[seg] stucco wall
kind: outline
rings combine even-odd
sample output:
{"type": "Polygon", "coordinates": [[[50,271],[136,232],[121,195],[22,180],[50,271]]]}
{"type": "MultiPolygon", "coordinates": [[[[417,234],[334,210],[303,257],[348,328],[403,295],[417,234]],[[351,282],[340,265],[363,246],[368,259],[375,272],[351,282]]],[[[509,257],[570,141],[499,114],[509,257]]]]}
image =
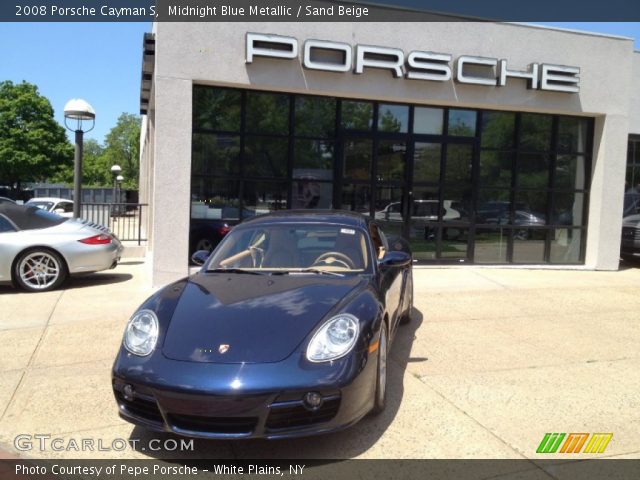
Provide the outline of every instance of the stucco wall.
{"type": "Polygon", "coordinates": [[[152,199],[154,220],[153,235],[154,284],[161,284],[187,273],[190,183],[192,83],[201,83],[405,102],[597,116],[586,259],[586,268],[617,269],[621,209],[633,61],[633,44],[630,40],[581,34],[509,24],[473,23],[409,23],[397,24],[335,23],[331,24],[293,23],[167,23],[157,24],[155,86],[156,129],[154,181],[152,199]],[[449,53],[456,57],[464,54],[508,59],[509,69],[525,70],[530,62],[570,65],[581,67],[580,94],[571,94],[526,90],[524,80],[512,79],[502,88],[396,79],[387,71],[367,70],[361,75],[304,70],[299,61],[260,58],[250,65],[245,63],[245,32],[277,34],[295,37],[302,43],[307,38],[402,48],[406,52],[419,50],[449,53]]]}
{"type": "Polygon", "coordinates": [[[633,53],[633,61],[632,80],[635,86],[631,88],[631,99],[629,103],[629,133],[640,135],[640,89],[638,85],[640,81],[640,50],[633,53]]]}

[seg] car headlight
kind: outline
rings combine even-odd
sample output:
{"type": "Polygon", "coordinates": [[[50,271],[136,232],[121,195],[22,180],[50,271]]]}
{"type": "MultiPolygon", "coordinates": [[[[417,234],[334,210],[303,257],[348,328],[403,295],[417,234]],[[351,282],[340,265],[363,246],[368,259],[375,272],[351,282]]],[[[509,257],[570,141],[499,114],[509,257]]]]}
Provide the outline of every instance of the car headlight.
{"type": "Polygon", "coordinates": [[[340,314],[328,320],[315,334],[308,345],[306,355],[307,359],[312,362],[323,362],[337,359],[349,353],[355,344],[358,337],[359,329],[359,322],[357,318],[350,314],[340,314]]]}
{"type": "Polygon", "coordinates": [[[156,315],[152,310],[143,309],[135,313],[128,322],[125,332],[123,342],[126,349],[133,354],[141,356],[149,355],[154,349],[157,343],[159,327],[158,326],[158,320],[156,315]]]}

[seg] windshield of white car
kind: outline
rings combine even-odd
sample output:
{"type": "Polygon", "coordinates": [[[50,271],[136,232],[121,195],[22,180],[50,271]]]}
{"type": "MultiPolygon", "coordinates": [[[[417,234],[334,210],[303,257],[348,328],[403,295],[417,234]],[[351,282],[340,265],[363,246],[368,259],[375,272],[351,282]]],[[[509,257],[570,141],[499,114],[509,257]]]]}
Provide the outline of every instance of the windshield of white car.
{"type": "Polygon", "coordinates": [[[237,228],[232,230],[214,252],[206,266],[205,270],[241,269],[245,271],[270,272],[282,272],[316,274],[320,271],[341,273],[352,272],[363,272],[369,269],[370,265],[369,251],[365,235],[361,230],[345,225],[307,224],[264,224],[237,228]]]}
{"type": "Polygon", "coordinates": [[[31,201],[27,202],[28,207],[29,206],[34,206],[44,210],[50,211],[53,206],[53,202],[43,201],[31,201]]]}

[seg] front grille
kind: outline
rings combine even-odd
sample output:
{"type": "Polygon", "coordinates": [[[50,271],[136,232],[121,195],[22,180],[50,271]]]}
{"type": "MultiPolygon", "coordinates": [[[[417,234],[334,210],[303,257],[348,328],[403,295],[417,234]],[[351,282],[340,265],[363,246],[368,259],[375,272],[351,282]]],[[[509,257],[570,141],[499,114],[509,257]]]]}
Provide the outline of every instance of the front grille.
{"type": "Polygon", "coordinates": [[[121,392],[116,392],[117,399],[120,404],[125,407],[126,411],[135,416],[150,421],[158,423],[162,423],[163,419],[156,402],[152,400],[136,397],[132,400],[126,400],[121,392]]]}
{"type": "Polygon", "coordinates": [[[258,421],[257,417],[211,417],[175,414],[169,414],[169,420],[172,425],[180,429],[197,432],[216,434],[251,434],[254,430],[258,421]]]}
{"type": "Polygon", "coordinates": [[[280,405],[276,404],[271,405],[271,409],[266,424],[266,428],[270,430],[275,430],[308,426],[329,421],[334,418],[338,411],[340,404],[340,397],[326,399],[319,409],[313,411],[306,408],[302,404],[297,402],[284,404],[280,405]]]}

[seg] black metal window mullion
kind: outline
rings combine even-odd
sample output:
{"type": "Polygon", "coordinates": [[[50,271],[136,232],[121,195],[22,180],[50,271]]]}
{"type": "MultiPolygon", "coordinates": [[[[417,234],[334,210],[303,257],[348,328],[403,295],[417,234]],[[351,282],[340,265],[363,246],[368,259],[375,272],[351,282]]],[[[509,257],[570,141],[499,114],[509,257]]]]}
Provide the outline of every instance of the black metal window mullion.
{"type": "Polygon", "coordinates": [[[506,262],[509,264],[513,263],[514,243],[514,235],[515,229],[513,228],[515,216],[516,191],[518,184],[517,174],[518,172],[520,135],[521,123],[521,114],[516,112],[515,119],[513,145],[513,155],[511,161],[511,182],[509,196],[510,200],[509,217],[509,226],[511,227],[508,231],[507,254],[506,262]]]}
{"type": "Polygon", "coordinates": [[[295,106],[296,108],[295,101],[296,97],[293,95],[289,95],[289,129],[288,148],[287,171],[287,177],[286,198],[288,209],[292,206],[294,182],[293,179],[293,167],[295,151],[295,106]]]}
{"type": "Polygon", "coordinates": [[[371,188],[373,216],[372,218],[375,218],[375,213],[377,202],[378,190],[377,192],[378,182],[378,167],[377,162],[378,156],[379,140],[376,135],[372,140],[372,152],[370,170],[371,168],[370,177],[370,188],[371,188]]]}
{"type": "Polygon", "coordinates": [[[333,181],[333,198],[332,205],[337,208],[343,208],[343,176],[342,174],[344,170],[343,157],[343,137],[341,125],[342,111],[342,100],[337,98],[335,107],[336,109],[335,116],[333,144],[334,146],[333,150],[334,154],[333,163],[333,173],[332,177],[333,181]]]}
{"type": "Polygon", "coordinates": [[[436,259],[442,259],[442,233],[444,221],[443,215],[444,205],[444,189],[446,174],[447,152],[449,141],[447,141],[448,137],[449,121],[449,109],[447,107],[444,111],[443,131],[446,135],[444,140],[441,145],[440,160],[440,171],[438,189],[438,212],[436,224],[435,249],[436,259]]]}
{"type": "Polygon", "coordinates": [[[372,145],[370,172],[370,182],[369,180],[371,198],[370,203],[370,212],[371,218],[375,218],[375,212],[377,201],[377,164],[378,134],[379,102],[373,102],[373,113],[371,133],[372,145]]]}
{"type": "MultiPolygon", "coordinates": [[[[547,189],[547,225],[555,225],[555,220],[553,217],[555,197],[554,193],[556,184],[556,169],[558,153],[559,135],[559,117],[554,115],[552,119],[552,126],[551,145],[549,157],[549,177],[547,189]]],[[[555,237],[555,228],[549,228],[546,235],[543,259],[545,263],[550,263],[551,249],[551,239],[552,233],[555,237]]]]}
{"type": "Polygon", "coordinates": [[[245,176],[244,172],[245,168],[245,158],[246,136],[246,103],[247,91],[243,90],[241,93],[241,105],[240,128],[240,156],[239,154],[240,163],[239,167],[240,179],[238,182],[238,203],[239,207],[238,218],[240,222],[243,220],[244,206],[244,198],[245,176]]]}
{"type": "Polygon", "coordinates": [[[469,213],[469,227],[467,235],[467,240],[468,244],[467,249],[469,262],[474,263],[475,259],[475,246],[476,218],[477,204],[479,195],[480,163],[480,158],[482,146],[482,138],[483,110],[477,112],[476,123],[476,131],[475,133],[476,143],[474,147],[472,159],[472,166],[471,187],[472,191],[471,198],[471,210],[469,213]]]}
{"type": "Polygon", "coordinates": [[[414,114],[415,106],[409,106],[408,133],[406,139],[405,162],[404,169],[403,202],[402,210],[406,213],[402,227],[402,236],[406,238],[410,237],[410,214],[413,201],[413,175],[415,155],[415,141],[413,133],[415,116],[414,114]]]}

